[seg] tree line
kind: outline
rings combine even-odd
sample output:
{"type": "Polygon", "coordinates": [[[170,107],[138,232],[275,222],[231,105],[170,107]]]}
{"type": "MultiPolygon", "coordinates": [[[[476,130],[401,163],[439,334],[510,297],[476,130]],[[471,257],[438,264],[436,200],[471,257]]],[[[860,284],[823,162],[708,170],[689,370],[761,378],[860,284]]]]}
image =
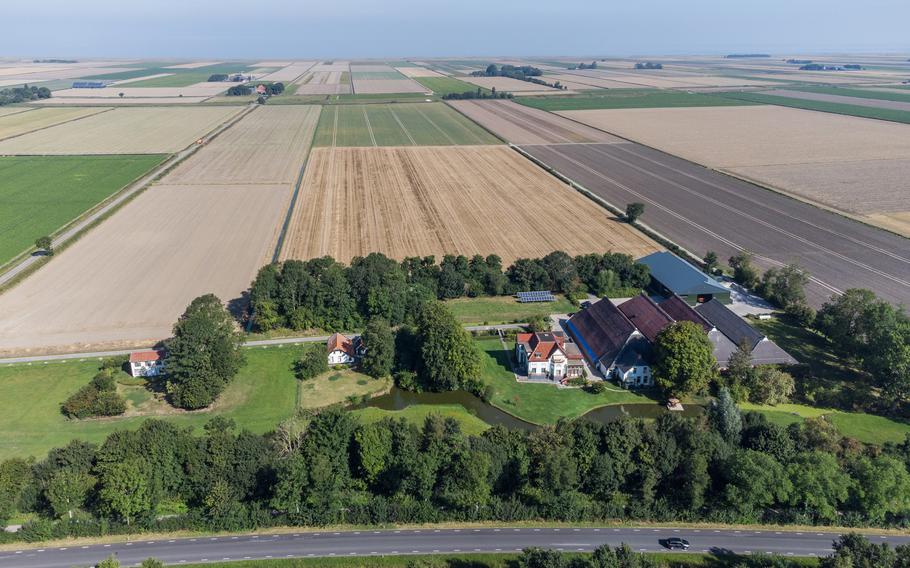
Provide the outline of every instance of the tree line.
{"type": "Polygon", "coordinates": [[[603,521],[613,519],[694,522],[832,524],[851,526],[907,526],[910,519],[910,440],[877,448],[843,437],[823,417],[783,427],[756,413],[742,413],[735,406],[710,408],[705,415],[689,419],[670,413],[650,422],[627,418],[604,424],[583,420],[565,421],[528,432],[496,426],[475,437],[463,434],[457,421],[431,414],[420,427],[401,418],[366,425],[339,407],[297,416],[264,435],[238,430],[230,419],[214,417],[199,434],[161,420],[146,420],[137,430],[112,432],[100,446],[75,440],[40,460],[14,458],[0,462],[0,524],[16,512],[36,515],[13,537],[29,541],[142,530],[238,530],[280,525],[373,524],[497,520],[603,521]]]}
{"type": "Polygon", "coordinates": [[[518,259],[506,269],[497,255],[467,257],[446,254],[438,263],[433,256],[406,258],[400,263],[379,253],[354,258],[348,267],[328,256],[307,261],[290,260],[263,266],[250,287],[250,302],[256,328],[263,331],[282,327],[300,330],[315,328],[332,331],[357,329],[374,317],[382,318],[394,326],[414,321],[420,302],[430,299],[508,295],[519,291],[546,290],[574,295],[591,292],[602,296],[619,289],[645,288],[650,282],[649,269],[628,255],[616,253],[578,255],[574,257],[557,250],[539,259],[518,259]]]}
{"type": "Polygon", "coordinates": [[[643,63],[639,62],[634,65],[634,68],[638,70],[646,69],[651,70],[656,70],[663,69],[662,63],[655,63],[650,61],[643,63]]]}
{"type": "Polygon", "coordinates": [[[46,87],[39,87],[26,85],[22,87],[7,88],[0,90],[0,106],[36,100],[47,99],[52,96],[52,92],[46,87]]]}
{"type": "Polygon", "coordinates": [[[489,92],[483,91],[480,86],[474,91],[467,91],[460,93],[448,93],[442,96],[442,100],[462,100],[485,99],[511,99],[515,96],[510,92],[498,91],[494,88],[489,92]]]}
{"type": "Polygon", "coordinates": [[[531,77],[541,76],[543,73],[541,69],[527,65],[522,66],[506,65],[499,66],[490,63],[485,70],[472,72],[470,76],[485,77],[506,77],[524,81],[531,77]]]}

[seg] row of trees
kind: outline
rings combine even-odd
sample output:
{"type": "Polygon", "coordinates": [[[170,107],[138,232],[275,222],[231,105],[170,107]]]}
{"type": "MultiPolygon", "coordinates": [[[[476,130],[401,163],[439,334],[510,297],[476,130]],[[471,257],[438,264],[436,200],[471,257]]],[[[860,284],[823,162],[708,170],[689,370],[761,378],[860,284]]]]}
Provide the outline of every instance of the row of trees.
{"type": "Polygon", "coordinates": [[[199,436],[165,421],[147,420],[137,430],[113,432],[100,446],[74,441],[37,462],[15,458],[0,462],[0,524],[16,512],[37,514],[18,534],[28,540],[144,528],[160,530],[182,527],[233,530],[281,524],[300,525],[410,523],[495,519],[505,521],[540,519],[568,521],[619,519],[731,522],[833,523],[855,525],[905,526],[910,520],[910,442],[878,448],[845,439],[823,418],[785,427],[769,422],[761,414],[741,414],[734,404],[716,404],[705,416],[687,419],[671,413],[650,422],[628,418],[605,424],[581,420],[542,427],[530,432],[493,427],[477,437],[463,434],[456,420],[430,415],[420,428],[402,419],[362,425],[348,412],[334,407],[282,426],[265,436],[237,430],[229,419],[214,418],[199,436]],[[165,505],[172,511],[176,502],[188,512],[161,520],[156,517],[165,505]]]}
{"type": "Polygon", "coordinates": [[[528,78],[541,76],[543,73],[541,69],[527,65],[522,66],[506,65],[498,66],[494,64],[489,64],[485,70],[472,72],[470,76],[487,77],[506,77],[521,80],[528,80],[528,78]]]}
{"type": "Polygon", "coordinates": [[[656,70],[663,69],[662,63],[654,63],[649,61],[643,63],[639,62],[635,64],[634,68],[640,70],[645,69],[652,70],[656,70]]]}
{"type": "Polygon", "coordinates": [[[576,70],[597,69],[598,65],[596,61],[592,61],[589,65],[583,62],[568,68],[570,70],[576,70]]]}
{"type": "Polygon", "coordinates": [[[467,91],[460,93],[448,93],[443,96],[443,100],[462,100],[485,99],[511,99],[515,96],[510,92],[498,91],[494,88],[491,92],[484,91],[479,87],[474,91],[467,91]]]}
{"type": "Polygon", "coordinates": [[[495,296],[530,290],[546,290],[576,294],[588,291],[605,295],[615,290],[646,287],[650,280],[648,266],[635,263],[631,256],[617,253],[579,255],[574,258],[563,252],[557,251],[538,259],[518,259],[504,271],[501,259],[497,255],[467,257],[446,255],[438,264],[434,256],[406,258],[400,263],[379,253],[354,258],[348,267],[329,257],[300,261],[293,260],[270,264],[261,269],[251,286],[250,298],[257,328],[263,330],[285,327],[300,330],[315,328],[331,331],[355,329],[376,316],[394,326],[415,321],[418,305],[424,300],[484,296],[495,296]]]}
{"type": "MultiPolygon", "coordinates": [[[[747,251],[743,251],[729,258],[728,263],[733,270],[734,280],[781,308],[803,325],[810,325],[814,317],[814,310],[806,303],[805,287],[809,281],[809,273],[795,264],[768,269],[763,275],[753,263],[753,255],[747,251]]],[[[710,272],[718,267],[716,254],[709,252],[704,261],[710,272]]]]}
{"type": "Polygon", "coordinates": [[[24,85],[26,86],[9,88],[0,90],[0,106],[30,101],[50,98],[52,94],[48,88],[24,85]]]}

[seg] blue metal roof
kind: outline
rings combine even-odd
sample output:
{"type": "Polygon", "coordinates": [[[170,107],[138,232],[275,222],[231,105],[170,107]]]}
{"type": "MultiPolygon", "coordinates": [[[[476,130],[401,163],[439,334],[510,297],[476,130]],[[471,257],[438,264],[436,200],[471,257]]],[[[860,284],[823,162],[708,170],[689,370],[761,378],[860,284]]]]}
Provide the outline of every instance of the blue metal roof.
{"type": "Polygon", "coordinates": [[[667,251],[653,253],[638,260],[638,262],[648,266],[652,277],[674,293],[681,295],[708,294],[722,294],[729,293],[728,289],[724,287],[718,282],[685,260],[667,251]]]}

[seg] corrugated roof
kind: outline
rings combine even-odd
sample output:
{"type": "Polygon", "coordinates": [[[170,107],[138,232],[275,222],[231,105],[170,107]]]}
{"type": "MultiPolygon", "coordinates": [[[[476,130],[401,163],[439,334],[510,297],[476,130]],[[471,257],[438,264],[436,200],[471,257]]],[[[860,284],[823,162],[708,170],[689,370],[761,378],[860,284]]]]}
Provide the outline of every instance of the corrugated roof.
{"type": "Polygon", "coordinates": [[[617,307],[641,333],[650,341],[655,341],[657,335],[666,327],[673,323],[673,319],[669,316],[655,303],[647,296],[640,295],[625,302],[617,307]]]}
{"type": "Polygon", "coordinates": [[[707,333],[714,327],[693,309],[690,305],[683,300],[678,295],[674,295],[669,298],[662,300],[659,304],[660,308],[676,321],[689,321],[695,323],[703,328],[707,333]]]}
{"type": "Polygon", "coordinates": [[[652,277],[676,294],[684,295],[729,293],[729,290],[696,267],[679,257],[667,251],[659,251],[639,259],[638,262],[648,266],[652,277]]]}
{"type": "Polygon", "coordinates": [[[736,345],[740,345],[745,342],[751,351],[765,337],[752,327],[744,320],[714,298],[708,302],[696,306],[695,310],[725,335],[736,345]]]}
{"type": "Polygon", "coordinates": [[[584,352],[592,362],[605,361],[608,365],[618,356],[629,337],[634,333],[635,328],[625,315],[608,299],[604,298],[586,309],[579,312],[569,319],[567,327],[584,352]]]}

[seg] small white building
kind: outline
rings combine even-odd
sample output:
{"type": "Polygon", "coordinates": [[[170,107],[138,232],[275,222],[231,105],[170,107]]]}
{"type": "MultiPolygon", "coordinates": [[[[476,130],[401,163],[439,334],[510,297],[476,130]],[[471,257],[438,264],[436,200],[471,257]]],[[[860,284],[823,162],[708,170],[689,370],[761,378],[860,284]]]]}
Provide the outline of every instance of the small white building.
{"type": "Polygon", "coordinates": [[[516,338],[516,357],[519,364],[529,378],[544,378],[559,382],[564,379],[582,376],[584,368],[581,354],[576,345],[566,341],[565,335],[561,332],[543,332],[539,333],[519,333],[516,338]]]}
{"type": "Polygon", "coordinates": [[[165,352],[160,350],[149,350],[130,353],[130,360],[129,358],[131,376],[136,377],[149,377],[161,375],[165,373],[165,352]]]}
{"type": "Polygon", "coordinates": [[[350,339],[344,335],[339,333],[335,333],[329,339],[327,345],[327,357],[329,365],[335,365],[344,364],[349,365],[355,363],[359,356],[359,354],[355,340],[350,339]]]}

